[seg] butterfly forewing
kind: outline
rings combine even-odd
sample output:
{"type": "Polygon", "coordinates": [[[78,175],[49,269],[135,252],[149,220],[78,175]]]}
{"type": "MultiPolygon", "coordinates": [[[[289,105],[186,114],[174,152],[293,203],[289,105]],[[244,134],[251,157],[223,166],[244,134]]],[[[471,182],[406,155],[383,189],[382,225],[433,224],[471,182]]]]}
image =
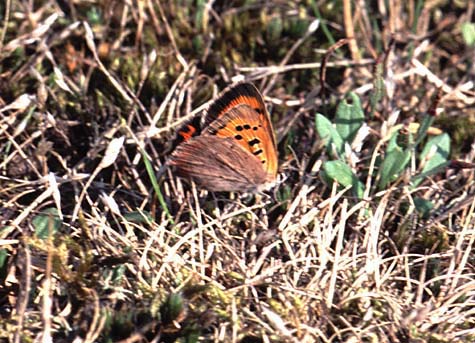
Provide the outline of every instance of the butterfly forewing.
{"type": "Polygon", "coordinates": [[[207,127],[215,120],[222,116],[234,107],[244,104],[246,104],[259,113],[266,113],[266,109],[265,104],[260,93],[254,85],[250,83],[239,83],[226,89],[218,95],[217,99],[211,104],[207,111],[203,127],[207,127]]]}
{"type": "Polygon", "coordinates": [[[269,175],[269,178],[275,178],[277,171],[277,158],[274,137],[272,127],[265,112],[262,115],[246,104],[242,104],[234,107],[210,124],[205,130],[203,134],[226,138],[232,138],[240,147],[249,152],[258,159],[261,164],[261,168],[269,175]]]}

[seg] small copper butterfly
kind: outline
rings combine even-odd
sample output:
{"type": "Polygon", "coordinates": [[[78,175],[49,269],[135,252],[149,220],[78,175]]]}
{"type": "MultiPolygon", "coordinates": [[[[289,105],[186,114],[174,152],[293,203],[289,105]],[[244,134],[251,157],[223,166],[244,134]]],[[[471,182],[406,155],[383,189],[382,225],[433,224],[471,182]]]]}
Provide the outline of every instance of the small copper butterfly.
{"type": "Polygon", "coordinates": [[[278,162],[276,142],[272,124],[261,94],[252,83],[239,83],[222,92],[214,102],[209,107],[203,119],[197,117],[184,125],[177,133],[180,143],[172,154],[168,164],[174,167],[177,175],[194,180],[199,186],[211,191],[234,191],[251,192],[266,189],[276,181],[278,162]]]}

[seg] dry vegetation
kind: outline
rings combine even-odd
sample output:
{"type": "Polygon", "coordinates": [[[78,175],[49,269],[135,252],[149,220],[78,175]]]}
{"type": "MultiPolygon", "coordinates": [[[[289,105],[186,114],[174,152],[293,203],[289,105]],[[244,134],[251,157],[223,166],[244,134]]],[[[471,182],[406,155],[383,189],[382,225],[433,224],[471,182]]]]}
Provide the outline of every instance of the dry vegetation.
{"type": "Polygon", "coordinates": [[[245,1],[177,0],[101,1],[6,0],[0,3],[0,337],[13,342],[199,342],[475,342],[474,193],[475,82],[474,9],[473,1],[245,1]],[[242,78],[255,83],[265,96],[278,137],[281,182],[268,194],[212,194],[174,176],[173,169],[156,178],[171,149],[176,126],[200,112],[219,90],[242,78]],[[349,128],[354,119],[358,135],[338,141],[332,130],[349,128]],[[340,105],[349,112],[348,123],[336,114],[340,105]]]}

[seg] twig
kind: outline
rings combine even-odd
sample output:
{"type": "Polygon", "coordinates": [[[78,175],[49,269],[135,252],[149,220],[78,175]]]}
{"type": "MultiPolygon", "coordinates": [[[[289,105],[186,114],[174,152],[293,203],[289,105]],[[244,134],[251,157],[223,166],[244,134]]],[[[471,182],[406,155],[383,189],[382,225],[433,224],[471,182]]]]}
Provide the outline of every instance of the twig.
{"type": "Polygon", "coordinates": [[[353,19],[353,15],[351,8],[351,0],[343,0],[343,10],[344,24],[346,36],[349,40],[349,47],[351,54],[353,60],[358,61],[360,57],[357,44],[354,38],[355,36],[353,19]]]}
{"type": "Polygon", "coordinates": [[[0,53],[2,50],[3,46],[3,42],[5,38],[8,27],[9,17],[10,19],[10,14],[11,0],[6,0],[5,5],[5,16],[3,21],[4,23],[1,34],[0,35],[0,53]]]}
{"type": "MultiPolygon", "coordinates": [[[[31,253],[29,249],[29,243],[25,241],[22,243],[24,256],[23,263],[23,275],[22,282],[23,286],[20,290],[18,297],[17,308],[17,315],[18,319],[17,324],[17,331],[15,332],[14,343],[20,343],[22,336],[23,328],[23,324],[25,316],[26,309],[29,301],[29,297],[31,290],[31,253]]],[[[23,261],[20,258],[19,261],[23,261]]]]}

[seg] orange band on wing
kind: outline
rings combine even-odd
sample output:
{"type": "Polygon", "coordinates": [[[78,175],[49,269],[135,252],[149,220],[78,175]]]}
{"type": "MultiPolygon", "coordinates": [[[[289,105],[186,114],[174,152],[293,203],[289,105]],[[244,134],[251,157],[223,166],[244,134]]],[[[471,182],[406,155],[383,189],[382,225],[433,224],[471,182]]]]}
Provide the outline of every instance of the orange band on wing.
{"type": "Polygon", "coordinates": [[[196,129],[193,125],[188,124],[187,126],[186,124],[187,131],[183,130],[178,132],[178,133],[183,139],[185,141],[189,140],[195,134],[197,130],[196,129]]]}
{"type": "Polygon", "coordinates": [[[232,108],[239,105],[246,104],[250,106],[252,108],[256,110],[257,109],[261,109],[262,105],[259,98],[254,97],[245,95],[241,95],[239,96],[234,98],[230,101],[229,101],[225,107],[224,106],[218,115],[218,117],[219,117],[230,110],[232,108]]]}
{"type": "Polygon", "coordinates": [[[239,83],[223,91],[213,103],[208,108],[203,127],[206,127],[229,111],[233,108],[240,105],[246,105],[262,115],[264,115],[266,111],[264,102],[261,95],[255,86],[249,83],[239,83]]]}

